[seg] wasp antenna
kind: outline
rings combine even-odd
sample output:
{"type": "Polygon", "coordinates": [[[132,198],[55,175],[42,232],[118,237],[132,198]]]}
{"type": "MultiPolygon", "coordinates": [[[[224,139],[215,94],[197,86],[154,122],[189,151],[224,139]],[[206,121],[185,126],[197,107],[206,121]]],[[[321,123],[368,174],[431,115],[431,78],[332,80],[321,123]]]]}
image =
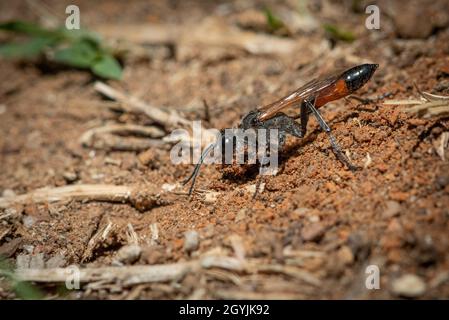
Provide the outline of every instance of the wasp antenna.
{"type": "Polygon", "coordinates": [[[192,181],[192,183],[189,189],[189,196],[192,194],[195,182],[197,177],[199,173],[200,168],[204,160],[204,159],[207,155],[212,149],[216,144],[214,143],[212,144],[211,144],[206,148],[202,154],[198,163],[196,164],[194,169],[192,173],[187,179],[183,181],[183,185],[186,185],[191,179],[192,181]]]}
{"type": "Polygon", "coordinates": [[[199,164],[196,164],[194,169],[191,174],[188,178],[182,181],[182,184],[183,186],[187,184],[193,177],[194,176],[196,171],[198,170],[199,164]]]}

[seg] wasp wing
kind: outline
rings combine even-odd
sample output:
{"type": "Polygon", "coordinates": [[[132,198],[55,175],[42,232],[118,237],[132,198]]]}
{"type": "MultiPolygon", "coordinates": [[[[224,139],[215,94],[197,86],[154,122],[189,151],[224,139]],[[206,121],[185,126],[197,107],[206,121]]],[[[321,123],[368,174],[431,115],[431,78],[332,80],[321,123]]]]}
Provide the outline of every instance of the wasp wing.
{"type": "Polygon", "coordinates": [[[340,76],[339,72],[338,74],[323,77],[312,80],[288,95],[270,104],[263,106],[257,109],[262,112],[261,113],[258,118],[260,121],[264,121],[272,117],[281,111],[293,105],[299,105],[303,100],[312,96],[322,90],[332,85],[337,81],[340,76]]]}

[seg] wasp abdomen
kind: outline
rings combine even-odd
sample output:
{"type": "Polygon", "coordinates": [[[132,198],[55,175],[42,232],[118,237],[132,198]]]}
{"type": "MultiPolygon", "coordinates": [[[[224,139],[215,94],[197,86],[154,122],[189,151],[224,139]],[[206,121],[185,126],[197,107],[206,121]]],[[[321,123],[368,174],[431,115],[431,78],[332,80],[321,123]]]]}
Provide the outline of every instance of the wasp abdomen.
{"type": "Polygon", "coordinates": [[[342,74],[342,78],[343,78],[346,84],[349,93],[353,93],[367,83],[377,69],[379,65],[377,64],[363,64],[352,68],[346,71],[342,74]]]}

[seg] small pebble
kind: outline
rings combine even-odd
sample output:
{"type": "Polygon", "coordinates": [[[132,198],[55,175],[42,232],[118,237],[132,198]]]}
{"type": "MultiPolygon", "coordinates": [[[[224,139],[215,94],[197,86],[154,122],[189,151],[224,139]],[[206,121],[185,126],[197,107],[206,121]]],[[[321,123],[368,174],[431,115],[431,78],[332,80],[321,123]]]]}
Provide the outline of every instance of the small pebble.
{"type": "Polygon", "coordinates": [[[132,245],[126,245],[120,248],[117,253],[115,257],[116,261],[117,261],[124,264],[129,264],[134,262],[140,257],[142,250],[140,246],[135,244],[130,244],[132,245]]]}
{"type": "Polygon", "coordinates": [[[353,263],[354,261],[354,256],[351,249],[347,246],[343,246],[338,250],[337,255],[340,261],[345,265],[349,265],[353,263]]]}
{"type": "Polygon", "coordinates": [[[399,203],[399,202],[390,200],[392,201],[386,201],[386,208],[383,213],[383,217],[386,218],[391,218],[396,216],[400,213],[402,209],[400,204],[399,203]]]}
{"type": "Polygon", "coordinates": [[[301,207],[299,208],[298,208],[293,211],[293,215],[296,217],[301,217],[306,216],[309,211],[310,213],[310,209],[309,208],[301,207]]]}
{"type": "Polygon", "coordinates": [[[204,202],[208,204],[212,204],[216,202],[219,194],[219,192],[209,192],[205,194],[205,197],[204,202]]]}
{"type": "Polygon", "coordinates": [[[37,219],[32,216],[26,215],[24,215],[22,219],[22,222],[25,227],[26,228],[30,228],[35,224],[36,220],[37,219]]]}
{"type": "Polygon", "coordinates": [[[31,245],[23,245],[23,250],[27,252],[28,254],[32,254],[35,248],[35,246],[31,245]]]}
{"type": "Polygon", "coordinates": [[[240,209],[235,217],[235,222],[239,222],[245,219],[245,218],[247,214],[248,209],[244,208],[240,209]]]}
{"type": "Polygon", "coordinates": [[[301,236],[304,241],[319,241],[322,237],[324,234],[326,229],[323,224],[319,223],[311,223],[313,224],[304,227],[301,233],[301,236]]]}
{"type": "Polygon", "coordinates": [[[162,190],[170,192],[174,190],[178,187],[180,186],[177,184],[172,184],[164,183],[162,186],[162,190]]]}
{"type": "Polygon", "coordinates": [[[14,191],[10,189],[5,189],[2,194],[2,196],[6,198],[9,197],[14,197],[16,195],[14,191]]]}
{"type": "MultiPolygon", "coordinates": [[[[252,195],[254,195],[256,192],[256,184],[252,184],[245,187],[245,190],[252,195]]],[[[264,192],[265,188],[265,183],[260,183],[258,193],[260,194],[264,192]]]]}
{"type": "Polygon", "coordinates": [[[6,105],[2,104],[0,104],[0,115],[5,113],[7,110],[7,109],[6,105]]]}
{"type": "Polygon", "coordinates": [[[105,164],[109,164],[117,166],[120,166],[122,162],[122,161],[118,159],[114,159],[109,157],[107,157],[104,160],[104,162],[105,164]]]}
{"type": "Polygon", "coordinates": [[[141,164],[146,166],[147,165],[151,164],[150,163],[158,161],[157,156],[154,151],[153,149],[150,149],[140,153],[137,157],[141,164]]]}
{"type": "Polygon", "coordinates": [[[185,233],[184,244],[184,250],[187,252],[191,252],[197,249],[199,245],[199,237],[198,232],[197,232],[193,230],[190,230],[185,233]]]}
{"type": "Polygon", "coordinates": [[[73,182],[77,180],[78,178],[77,174],[75,172],[69,171],[65,171],[62,175],[64,179],[68,182],[73,182]]]}
{"type": "Polygon", "coordinates": [[[3,216],[13,217],[17,215],[18,213],[16,209],[12,208],[7,208],[4,210],[4,214],[3,216]]]}

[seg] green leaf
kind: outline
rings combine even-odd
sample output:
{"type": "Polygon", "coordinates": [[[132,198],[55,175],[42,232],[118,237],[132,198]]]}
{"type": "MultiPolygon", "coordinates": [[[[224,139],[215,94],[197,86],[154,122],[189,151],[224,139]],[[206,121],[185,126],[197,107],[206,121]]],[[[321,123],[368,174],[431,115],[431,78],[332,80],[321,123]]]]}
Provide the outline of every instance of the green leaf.
{"type": "Polygon", "coordinates": [[[23,281],[19,281],[14,274],[12,266],[0,255],[0,275],[5,277],[10,284],[12,288],[15,292],[18,298],[25,299],[42,299],[44,295],[39,289],[32,284],[28,282],[23,281]]]}
{"type": "Polygon", "coordinates": [[[17,296],[21,298],[22,299],[29,300],[33,300],[42,299],[43,295],[41,291],[36,287],[27,282],[21,281],[16,281],[13,285],[14,290],[17,296]]]}
{"type": "Polygon", "coordinates": [[[346,30],[344,30],[334,25],[330,24],[324,24],[323,27],[326,32],[334,39],[336,40],[340,40],[348,42],[352,42],[356,39],[355,35],[351,32],[346,30]]]}
{"type": "Polygon", "coordinates": [[[0,46],[0,55],[10,58],[32,58],[38,55],[47,47],[53,44],[55,40],[51,38],[35,38],[23,43],[11,43],[5,44],[0,46]]]}
{"type": "Polygon", "coordinates": [[[12,32],[23,33],[31,36],[46,37],[58,37],[62,34],[57,30],[51,30],[43,28],[35,24],[30,23],[21,21],[9,21],[11,22],[1,23],[0,26],[0,30],[10,31],[12,32]]]}
{"type": "Polygon", "coordinates": [[[99,53],[97,48],[90,43],[86,41],[80,41],[74,43],[70,46],[66,48],[56,51],[54,57],[54,61],[71,66],[81,68],[88,68],[93,66],[97,57],[99,53]]]}
{"type": "Polygon", "coordinates": [[[283,27],[284,25],[284,23],[276,16],[275,16],[269,8],[265,8],[265,10],[264,10],[268,26],[273,30],[277,30],[283,27]]]}
{"type": "Polygon", "coordinates": [[[103,78],[112,79],[118,80],[121,79],[122,73],[122,69],[120,65],[116,59],[112,55],[108,54],[103,54],[94,64],[91,69],[93,73],[103,78]]]}
{"type": "Polygon", "coordinates": [[[85,41],[89,42],[93,45],[99,47],[101,43],[102,39],[100,35],[96,33],[83,29],[79,29],[68,30],[62,27],[61,32],[61,33],[67,40],[75,42],[78,41],[85,41]]]}

